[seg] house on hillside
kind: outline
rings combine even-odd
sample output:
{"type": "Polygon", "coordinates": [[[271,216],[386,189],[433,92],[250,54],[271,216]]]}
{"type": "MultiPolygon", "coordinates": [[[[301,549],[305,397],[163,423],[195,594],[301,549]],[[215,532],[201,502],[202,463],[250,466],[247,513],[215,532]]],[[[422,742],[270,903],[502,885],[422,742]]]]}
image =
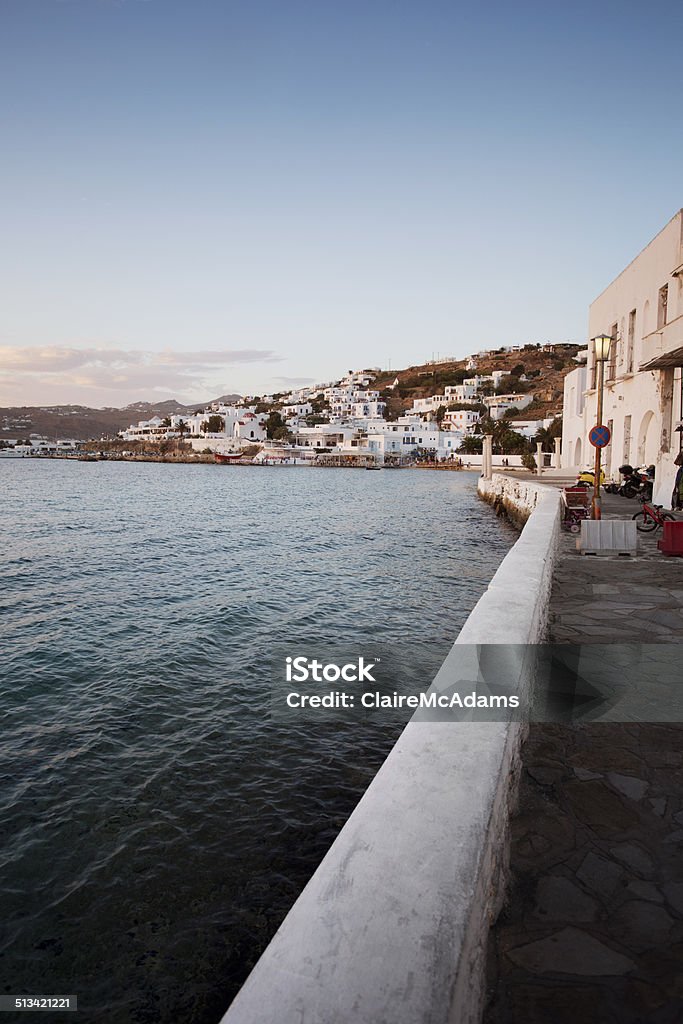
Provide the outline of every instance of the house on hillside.
{"type": "Polygon", "coordinates": [[[489,416],[494,420],[498,420],[502,419],[507,411],[513,409],[522,410],[531,404],[535,396],[532,394],[529,393],[525,394],[509,394],[488,396],[483,399],[484,404],[486,405],[489,416]]]}

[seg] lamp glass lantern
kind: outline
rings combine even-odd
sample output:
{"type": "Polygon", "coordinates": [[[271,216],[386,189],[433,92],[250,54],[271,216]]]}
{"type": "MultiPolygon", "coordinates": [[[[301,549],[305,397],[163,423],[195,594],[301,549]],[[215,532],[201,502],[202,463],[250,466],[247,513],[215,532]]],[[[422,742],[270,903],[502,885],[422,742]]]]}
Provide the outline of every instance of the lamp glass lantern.
{"type": "Polygon", "coordinates": [[[609,358],[610,349],[612,341],[612,337],[604,333],[593,338],[594,352],[596,362],[606,362],[609,358]]]}

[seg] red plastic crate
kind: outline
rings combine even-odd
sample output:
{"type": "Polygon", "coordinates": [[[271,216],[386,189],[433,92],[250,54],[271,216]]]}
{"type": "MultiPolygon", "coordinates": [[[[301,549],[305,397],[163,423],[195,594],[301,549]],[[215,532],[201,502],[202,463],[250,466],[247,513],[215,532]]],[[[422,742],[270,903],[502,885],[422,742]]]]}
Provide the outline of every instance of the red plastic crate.
{"type": "Polygon", "coordinates": [[[658,548],[664,555],[671,556],[683,556],[683,521],[678,521],[674,522],[666,521],[663,525],[663,536],[658,542],[658,548]]]}

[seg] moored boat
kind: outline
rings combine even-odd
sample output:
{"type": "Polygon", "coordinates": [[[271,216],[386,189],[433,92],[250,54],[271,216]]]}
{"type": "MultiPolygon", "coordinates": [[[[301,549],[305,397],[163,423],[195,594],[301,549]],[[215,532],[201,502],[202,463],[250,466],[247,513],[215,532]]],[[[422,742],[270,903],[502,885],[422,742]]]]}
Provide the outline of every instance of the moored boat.
{"type": "Polygon", "coordinates": [[[242,452],[230,453],[214,452],[214,458],[216,463],[227,464],[234,463],[242,458],[242,452]]]}

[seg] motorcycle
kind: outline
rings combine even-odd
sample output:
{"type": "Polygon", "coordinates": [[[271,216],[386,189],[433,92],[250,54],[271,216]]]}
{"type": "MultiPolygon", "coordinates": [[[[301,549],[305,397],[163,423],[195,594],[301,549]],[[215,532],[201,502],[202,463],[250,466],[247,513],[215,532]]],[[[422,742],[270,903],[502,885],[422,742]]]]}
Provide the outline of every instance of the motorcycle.
{"type": "Polygon", "coordinates": [[[652,497],[654,477],[654,466],[638,469],[626,464],[619,468],[619,473],[623,478],[623,482],[617,489],[617,493],[628,498],[641,497],[649,501],[652,497]]]}

